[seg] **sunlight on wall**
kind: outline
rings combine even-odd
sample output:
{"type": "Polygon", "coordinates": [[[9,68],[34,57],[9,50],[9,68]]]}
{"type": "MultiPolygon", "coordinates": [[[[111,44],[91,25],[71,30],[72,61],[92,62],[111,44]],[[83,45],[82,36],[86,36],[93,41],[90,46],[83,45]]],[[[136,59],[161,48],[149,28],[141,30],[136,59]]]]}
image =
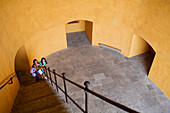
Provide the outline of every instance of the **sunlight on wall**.
{"type": "Polygon", "coordinates": [[[131,46],[129,57],[135,56],[146,52],[151,50],[151,48],[147,42],[140,37],[134,34],[133,37],[132,41],[131,46]]]}

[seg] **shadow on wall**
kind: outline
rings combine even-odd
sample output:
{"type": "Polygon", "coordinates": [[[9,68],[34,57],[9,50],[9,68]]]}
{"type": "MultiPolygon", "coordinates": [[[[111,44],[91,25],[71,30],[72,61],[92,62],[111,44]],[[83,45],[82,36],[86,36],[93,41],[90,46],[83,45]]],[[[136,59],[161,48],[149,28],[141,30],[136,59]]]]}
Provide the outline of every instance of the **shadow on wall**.
{"type": "Polygon", "coordinates": [[[21,46],[17,52],[16,56],[15,57],[15,72],[18,73],[16,72],[20,71],[30,70],[30,67],[28,59],[25,48],[23,45],[22,48],[21,46]]]}

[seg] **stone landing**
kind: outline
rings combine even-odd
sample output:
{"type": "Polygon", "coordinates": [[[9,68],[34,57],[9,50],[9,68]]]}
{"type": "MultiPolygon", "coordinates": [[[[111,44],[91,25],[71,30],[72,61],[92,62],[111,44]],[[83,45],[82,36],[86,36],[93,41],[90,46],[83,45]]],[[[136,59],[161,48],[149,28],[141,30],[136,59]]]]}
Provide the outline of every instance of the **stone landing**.
{"type": "MultiPolygon", "coordinates": [[[[87,80],[91,82],[90,89],[96,91],[96,92],[113,100],[136,110],[143,113],[170,113],[170,99],[150,80],[147,75],[147,67],[145,63],[146,60],[150,60],[146,56],[151,53],[146,53],[132,58],[128,58],[117,52],[108,49],[95,46],[80,46],[78,47],[70,48],[63,50],[57,52],[52,54],[47,57],[48,65],[52,69],[56,69],[56,72],[60,74],[64,72],[66,73],[66,77],[82,85],[87,80]]],[[[123,111],[95,97],[89,94],[89,113],[121,113],[125,111],[123,111]]],[[[68,94],[74,99],[84,108],[84,91],[83,91],[68,83],[67,82],[68,88],[68,94]]],[[[69,106],[74,113],[81,113],[72,102],[69,102],[69,106]]],[[[59,85],[63,87],[63,83],[62,79],[59,79],[59,85]]]]}

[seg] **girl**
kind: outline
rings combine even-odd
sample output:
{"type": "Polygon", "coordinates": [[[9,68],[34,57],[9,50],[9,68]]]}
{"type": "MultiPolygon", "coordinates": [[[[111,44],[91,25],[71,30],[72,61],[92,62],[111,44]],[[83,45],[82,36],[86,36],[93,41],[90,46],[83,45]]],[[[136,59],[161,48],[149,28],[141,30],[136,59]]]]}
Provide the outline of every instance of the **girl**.
{"type": "Polygon", "coordinates": [[[34,59],[33,62],[32,68],[30,72],[31,72],[32,76],[36,77],[36,82],[39,81],[39,74],[38,76],[39,65],[37,59],[34,59]]]}
{"type": "MultiPolygon", "coordinates": [[[[41,58],[40,64],[41,70],[44,75],[45,71],[46,70],[44,70],[46,66],[47,62],[45,58],[43,58],[45,57],[41,58]]],[[[43,78],[48,79],[46,77],[43,78]]]]}

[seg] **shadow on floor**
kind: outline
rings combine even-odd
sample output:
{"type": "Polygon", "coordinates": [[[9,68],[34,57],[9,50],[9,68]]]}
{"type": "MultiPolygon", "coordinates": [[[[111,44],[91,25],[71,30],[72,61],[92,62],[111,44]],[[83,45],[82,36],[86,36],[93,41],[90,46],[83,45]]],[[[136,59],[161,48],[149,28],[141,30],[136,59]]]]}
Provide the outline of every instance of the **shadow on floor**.
{"type": "Polygon", "coordinates": [[[132,60],[140,64],[141,66],[142,64],[142,68],[143,67],[145,72],[148,74],[149,74],[150,69],[152,65],[153,59],[154,61],[155,54],[151,52],[147,52],[142,54],[129,58],[132,60]]]}

